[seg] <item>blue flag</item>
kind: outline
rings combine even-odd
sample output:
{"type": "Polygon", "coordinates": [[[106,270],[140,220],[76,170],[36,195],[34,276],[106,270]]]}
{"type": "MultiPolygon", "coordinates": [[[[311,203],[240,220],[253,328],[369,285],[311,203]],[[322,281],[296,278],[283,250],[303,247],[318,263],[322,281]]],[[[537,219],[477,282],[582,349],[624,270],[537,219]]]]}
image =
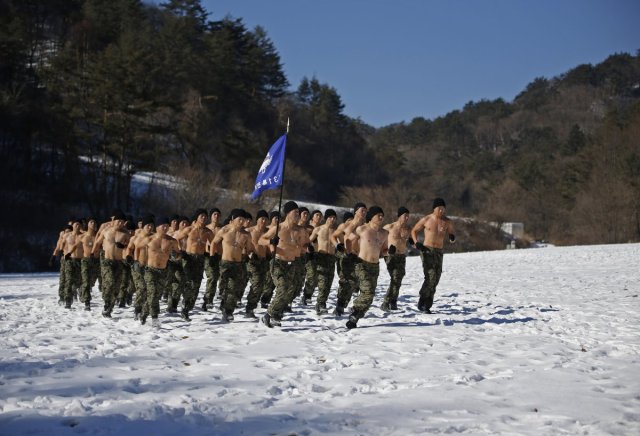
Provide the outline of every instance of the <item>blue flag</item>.
{"type": "Polygon", "coordinates": [[[259,170],[251,199],[255,200],[263,191],[276,188],[282,184],[285,155],[286,141],[286,134],[284,134],[271,146],[259,170]]]}

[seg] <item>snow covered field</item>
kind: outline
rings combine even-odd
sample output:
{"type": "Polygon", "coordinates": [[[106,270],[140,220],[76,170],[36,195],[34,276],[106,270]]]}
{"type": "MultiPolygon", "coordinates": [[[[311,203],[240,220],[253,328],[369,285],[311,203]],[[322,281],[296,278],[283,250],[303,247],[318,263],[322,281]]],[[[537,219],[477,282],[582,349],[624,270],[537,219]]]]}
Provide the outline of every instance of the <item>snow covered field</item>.
{"type": "Polygon", "coordinates": [[[57,306],[57,275],[0,276],[0,434],[101,435],[369,434],[398,435],[434,433],[551,435],[556,434],[640,434],[640,244],[483,252],[445,255],[444,270],[432,316],[415,311],[422,274],[419,258],[409,258],[399,305],[401,310],[387,315],[378,309],[389,279],[382,265],[377,297],[370,312],[352,332],[343,328],[347,318],[317,317],[312,309],[294,306],[295,313],[284,318],[282,329],[271,329],[238,316],[232,324],[221,324],[219,312],[195,312],[191,324],[163,313],[160,330],[133,321],[133,309],[115,309],[113,320],[100,316],[101,300],[95,288],[92,312],[85,312],[77,304],[72,312],[57,306]]]}

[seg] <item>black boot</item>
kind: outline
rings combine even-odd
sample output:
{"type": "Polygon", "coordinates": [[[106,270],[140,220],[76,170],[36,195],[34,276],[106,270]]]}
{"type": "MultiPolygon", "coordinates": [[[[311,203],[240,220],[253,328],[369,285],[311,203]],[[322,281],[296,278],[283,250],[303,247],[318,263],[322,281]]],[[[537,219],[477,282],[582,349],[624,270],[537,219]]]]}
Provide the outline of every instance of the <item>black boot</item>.
{"type": "Polygon", "coordinates": [[[344,307],[337,305],[334,310],[333,315],[340,316],[342,316],[344,313],[344,307]]]}
{"type": "Polygon", "coordinates": [[[253,310],[246,310],[244,317],[246,318],[253,319],[257,319],[257,318],[253,310]]]}
{"type": "Polygon", "coordinates": [[[186,321],[191,321],[190,317],[189,316],[188,311],[184,310],[182,311],[181,312],[181,318],[186,321]]]}
{"type": "Polygon", "coordinates": [[[386,312],[389,312],[390,310],[390,304],[386,302],[384,302],[380,307],[380,309],[386,312]]]}
{"type": "Polygon", "coordinates": [[[389,303],[389,308],[392,310],[398,310],[397,302],[395,301],[393,301],[389,303]]]}
{"type": "Polygon", "coordinates": [[[90,302],[86,302],[85,305],[84,311],[85,309],[85,311],[89,311],[91,310],[90,306],[90,302]]]}
{"type": "Polygon", "coordinates": [[[202,307],[201,307],[203,311],[205,311],[206,313],[207,309],[207,303],[205,302],[203,302],[202,307]]]}
{"type": "Polygon", "coordinates": [[[357,327],[358,318],[353,314],[351,314],[346,324],[346,326],[348,329],[352,329],[357,327]]]}

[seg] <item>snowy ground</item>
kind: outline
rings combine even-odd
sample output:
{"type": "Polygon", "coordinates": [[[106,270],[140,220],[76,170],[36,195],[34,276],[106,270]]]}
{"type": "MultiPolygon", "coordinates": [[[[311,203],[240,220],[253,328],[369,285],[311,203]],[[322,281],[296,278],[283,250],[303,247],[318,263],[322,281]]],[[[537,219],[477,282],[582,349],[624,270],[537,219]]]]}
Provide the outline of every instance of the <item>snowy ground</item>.
{"type": "Polygon", "coordinates": [[[346,331],[344,318],[317,317],[311,308],[297,307],[278,330],[238,317],[234,324],[221,324],[219,313],[196,312],[191,323],[162,314],[160,330],[134,322],[132,309],[116,309],[113,320],[101,318],[96,289],[92,312],[58,307],[56,275],[0,276],[0,434],[196,435],[275,434],[369,434],[400,435],[430,433],[498,434],[611,434],[640,435],[640,244],[483,252],[445,255],[445,267],[432,316],[415,311],[421,276],[419,258],[409,258],[399,311],[388,315],[377,308],[389,278],[383,266],[375,305],[356,330],[346,331]]]}

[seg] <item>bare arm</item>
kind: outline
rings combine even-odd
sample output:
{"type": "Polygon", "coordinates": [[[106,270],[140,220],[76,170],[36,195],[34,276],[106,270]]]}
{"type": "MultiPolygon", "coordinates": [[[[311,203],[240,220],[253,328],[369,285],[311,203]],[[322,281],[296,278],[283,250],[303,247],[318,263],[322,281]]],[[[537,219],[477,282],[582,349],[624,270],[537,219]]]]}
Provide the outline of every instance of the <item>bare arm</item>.
{"type": "Polygon", "coordinates": [[[276,234],[276,227],[273,227],[270,229],[259,238],[259,245],[267,246],[271,245],[270,243],[270,239],[274,237],[276,234]]]}
{"type": "Polygon", "coordinates": [[[424,225],[426,217],[423,217],[415,224],[411,231],[411,238],[413,239],[414,243],[418,243],[418,238],[417,234],[420,230],[424,228],[424,225]]]}

